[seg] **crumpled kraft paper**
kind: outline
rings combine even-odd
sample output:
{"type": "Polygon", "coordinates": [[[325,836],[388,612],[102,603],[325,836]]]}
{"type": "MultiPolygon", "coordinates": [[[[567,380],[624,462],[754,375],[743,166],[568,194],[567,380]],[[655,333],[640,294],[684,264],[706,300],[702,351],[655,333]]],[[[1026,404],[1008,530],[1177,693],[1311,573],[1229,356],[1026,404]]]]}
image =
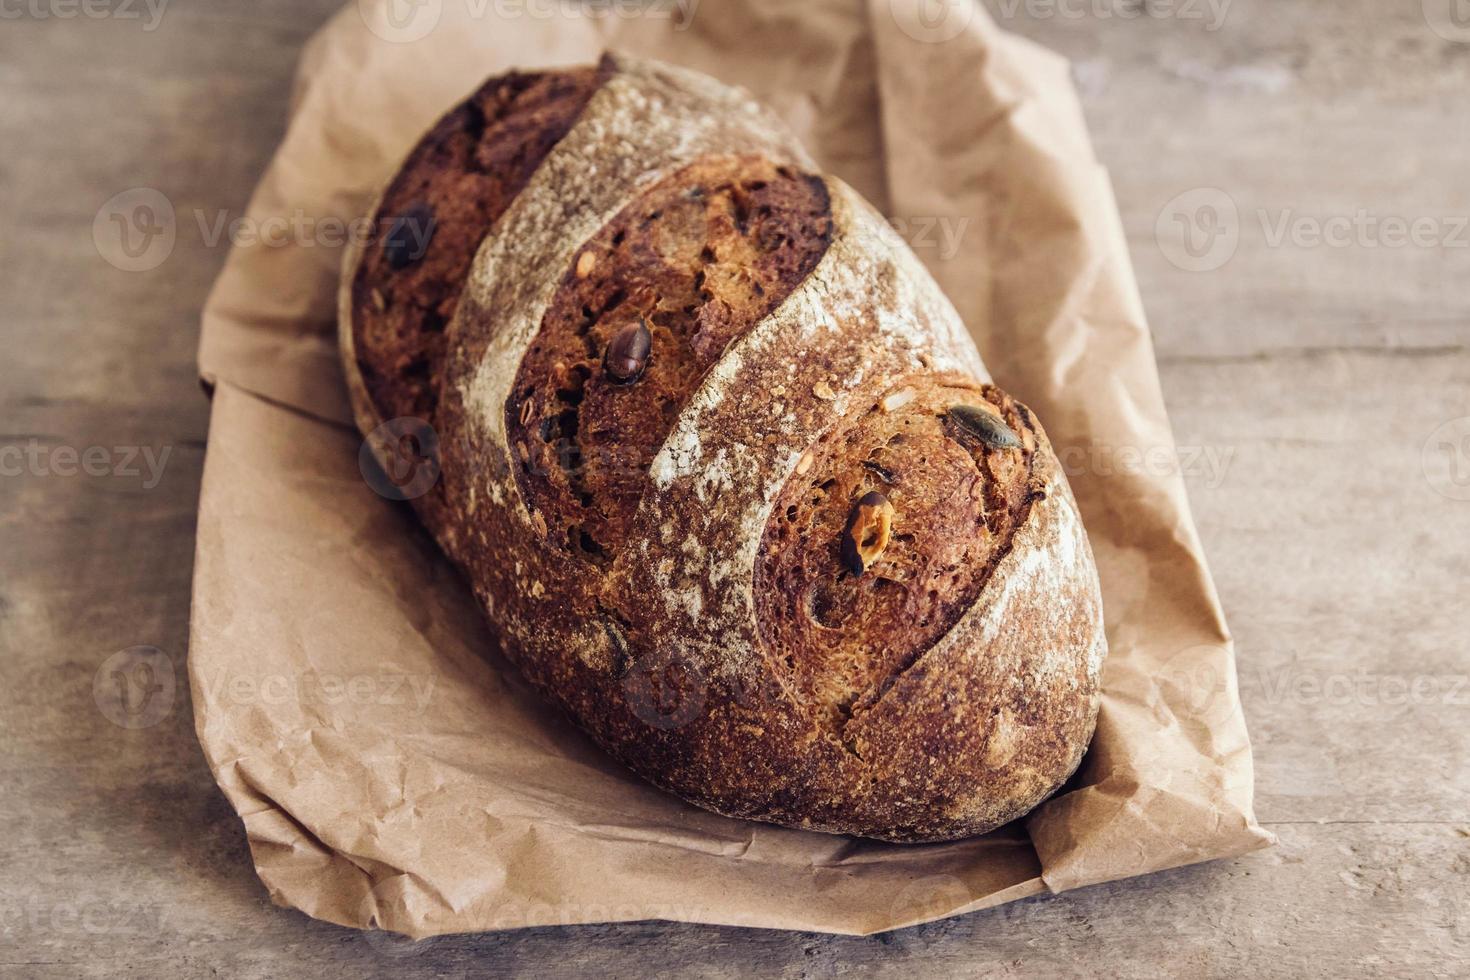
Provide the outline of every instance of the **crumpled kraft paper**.
{"type": "Polygon", "coordinates": [[[257,872],[276,901],[337,923],[421,936],[547,924],[659,919],[866,934],[1019,899],[1248,851],[1272,841],[1252,818],[1252,764],[1228,636],[1176,472],[1087,461],[1167,458],[1173,447],[1144,320],[1106,175],[1092,155],[1064,61],[995,27],[970,0],[653,0],[640,16],[626,3],[561,0],[362,0],[348,6],[310,42],[301,60],[288,132],[245,215],[250,228],[293,227],[292,234],[238,239],[205,309],[199,370],[215,396],[200,508],[189,668],[198,734],[212,772],[245,823],[257,872]],[[469,593],[403,505],[380,498],[363,477],[337,359],[334,318],[342,236],[423,129],[486,76],[506,69],[592,62],[605,46],[683,64],[749,88],[787,119],[820,161],[888,213],[965,317],[997,382],[1038,410],[1070,473],[1100,567],[1111,649],[1098,734],[1077,777],[1024,821],[962,843],[905,846],[783,829],[709,815],[641,783],[540,703],[503,660],[469,593]]]}

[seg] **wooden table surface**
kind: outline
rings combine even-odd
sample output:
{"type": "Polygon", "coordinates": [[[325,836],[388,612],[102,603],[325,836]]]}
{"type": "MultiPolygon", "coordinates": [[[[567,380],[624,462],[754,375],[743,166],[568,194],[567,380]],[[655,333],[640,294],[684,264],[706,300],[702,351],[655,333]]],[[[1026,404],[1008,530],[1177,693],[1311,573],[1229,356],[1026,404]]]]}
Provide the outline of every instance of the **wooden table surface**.
{"type": "Polygon", "coordinates": [[[186,690],[151,728],[121,728],[105,712],[109,656],[140,644],[157,647],[181,671],[186,652],[195,513],[208,411],[194,372],[198,309],[224,256],[194,216],[238,215],[281,133],[294,58],[336,0],[197,0],[172,6],[111,0],[97,19],[64,0],[0,5],[0,289],[5,350],[0,360],[0,746],[0,976],[533,976],[832,975],[869,971],[903,976],[1470,976],[1470,229],[1469,25],[1451,19],[1454,0],[1193,0],[1143,5],[1105,0],[988,0],[1002,23],[1071,57],[1100,155],[1110,168],[1157,344],[1161,372],[1201,532],[1238,644],[1241,689],[1256,749],[1257,810],[1281,846],[1245,857],[1022,903],[869,939],[663,924],[539,929],[407,944],[369,938],[273,907],[252,872],[241,826],[212,782],[194,737],[186,690]],[[110,197],[138,186],[158,190],[177,208],[177,244],[165,263],[143,274],[100,259],[93,223],[110,197]]]}

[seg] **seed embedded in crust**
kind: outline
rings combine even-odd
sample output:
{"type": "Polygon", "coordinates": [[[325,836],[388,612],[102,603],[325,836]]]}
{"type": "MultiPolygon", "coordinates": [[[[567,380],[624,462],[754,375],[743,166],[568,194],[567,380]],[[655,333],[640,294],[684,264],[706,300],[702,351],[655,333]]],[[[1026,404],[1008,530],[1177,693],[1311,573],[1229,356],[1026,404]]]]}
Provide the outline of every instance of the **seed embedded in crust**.
{"type": "Polygon", "coordinates": [[[814,456],[809,452],[803,454],[795,467],[795,471],[797,475],[805,475],[812,467],[814,463],[814,456]]]}
{"type": "Polygon", "coordinates": [[[575,270],[577,278],[584,279],[588,277],[594,269],[596,264],[596,256],[591,250],[582,252],[578,259],[575,270]]]}
{"type": "Polygon", "coordinates": [[[911,402],[917,395],[917,391],[912,387],[906,387],[890,393],[880,401],[880,406],[885,413],[891,413],[896,411],[911,402]]]}
{"type": "Polygon", "coordinates": [[[433,210],[427,203],[420,202],[415,204],[392,222],[382,245],[384,255],[391,269],[400,270],[422,259],[427,252],[437,224],[433,210]]]}
{"type": "Polygon", "coordinates": [[[638,320],[619,329],[607,347],[604,358],[604,371],[615,384],[630,384],[638,380],[646,366],[651,347],[651,334],[644,319],[641,315],[638,320]]]}
{"type": "Polygon", "coordinates": [[[813,394],[819,399],[826,401],[830,401],[836,398],[835,393],[829,384],[824,380],[817,382],[813,387],[813,394]]]}
{"type": "Polygon", "coordinates": [[[852,510],[841,540],[841,558],[848,570],[859,577],[881,557],[890,541],[894,514],[893,504],[881,493],[873,490],[860,498],[852,510]]]}
{"type": "Polygon", "coordinates": [[[1019,448],[1022,444],[1017,436],[1001,418],[994,414],[974,406],[961,404],[951,407],[947,414],[963,433],[978,439],[991,448],[1004,449],[1019,448]]]}

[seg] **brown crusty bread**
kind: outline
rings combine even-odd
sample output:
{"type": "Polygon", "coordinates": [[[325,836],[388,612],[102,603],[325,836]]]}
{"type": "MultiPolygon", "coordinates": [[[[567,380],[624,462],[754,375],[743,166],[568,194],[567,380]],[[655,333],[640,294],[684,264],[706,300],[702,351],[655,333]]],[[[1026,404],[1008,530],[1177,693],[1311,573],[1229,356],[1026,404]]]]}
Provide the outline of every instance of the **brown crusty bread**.
{"type": "Polygon", "coordinates": [[[609,55],[598,67],[494,78],[422,137],[373,209],[375,236],[346,260],[340,312],[344,362],[359,426],[368,434],[392,418],[416,417],[436,432],[440,479],[413,503],[429,530],[470,581],[508,652],[532,684],[634,772],[694,803],[727,815],[898,841],[946,840],[983,832],[1030,811],[1074,772],[1093,733],[1105,646],[1095,568],[1067,483],[1042,429],[1027,407],[992,385],[960,320],[920,264],[851,188],[819,172],[793,139],[745,94],[669,66],[609,55]]]}

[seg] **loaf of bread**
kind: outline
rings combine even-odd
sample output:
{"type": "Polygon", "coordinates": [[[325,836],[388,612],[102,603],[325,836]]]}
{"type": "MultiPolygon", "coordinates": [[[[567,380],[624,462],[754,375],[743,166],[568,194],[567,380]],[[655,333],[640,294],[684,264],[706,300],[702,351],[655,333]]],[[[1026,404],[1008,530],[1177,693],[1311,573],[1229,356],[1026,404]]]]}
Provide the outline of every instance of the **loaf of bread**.
{"type": "MultiPolygon", "coordinates": [[[[819,172],[802,148],[746,94],[671,66],[608,55],[598,67],[495,77],[442,119],[415,146],[373,208],[375,235],[347,258],[341,301],[341,344],[357,421],[366,434],[392,420],[421,419],[439,478],[412,502],[424,524],[468,578],[510,657],[533,685],[614,756],[648,781],[721,814],[896,841],[946,840],[983,832],[1027,813],[1077,768],[1094,729],[1105,644],[1095,569],[1075,504],[1043,429],[1026,406],[992,385],[963,324],[920,263],[852,188],[819,172]]],[[[386,469],[396,466],[389,443],[374,443],[386,469]]]]}

